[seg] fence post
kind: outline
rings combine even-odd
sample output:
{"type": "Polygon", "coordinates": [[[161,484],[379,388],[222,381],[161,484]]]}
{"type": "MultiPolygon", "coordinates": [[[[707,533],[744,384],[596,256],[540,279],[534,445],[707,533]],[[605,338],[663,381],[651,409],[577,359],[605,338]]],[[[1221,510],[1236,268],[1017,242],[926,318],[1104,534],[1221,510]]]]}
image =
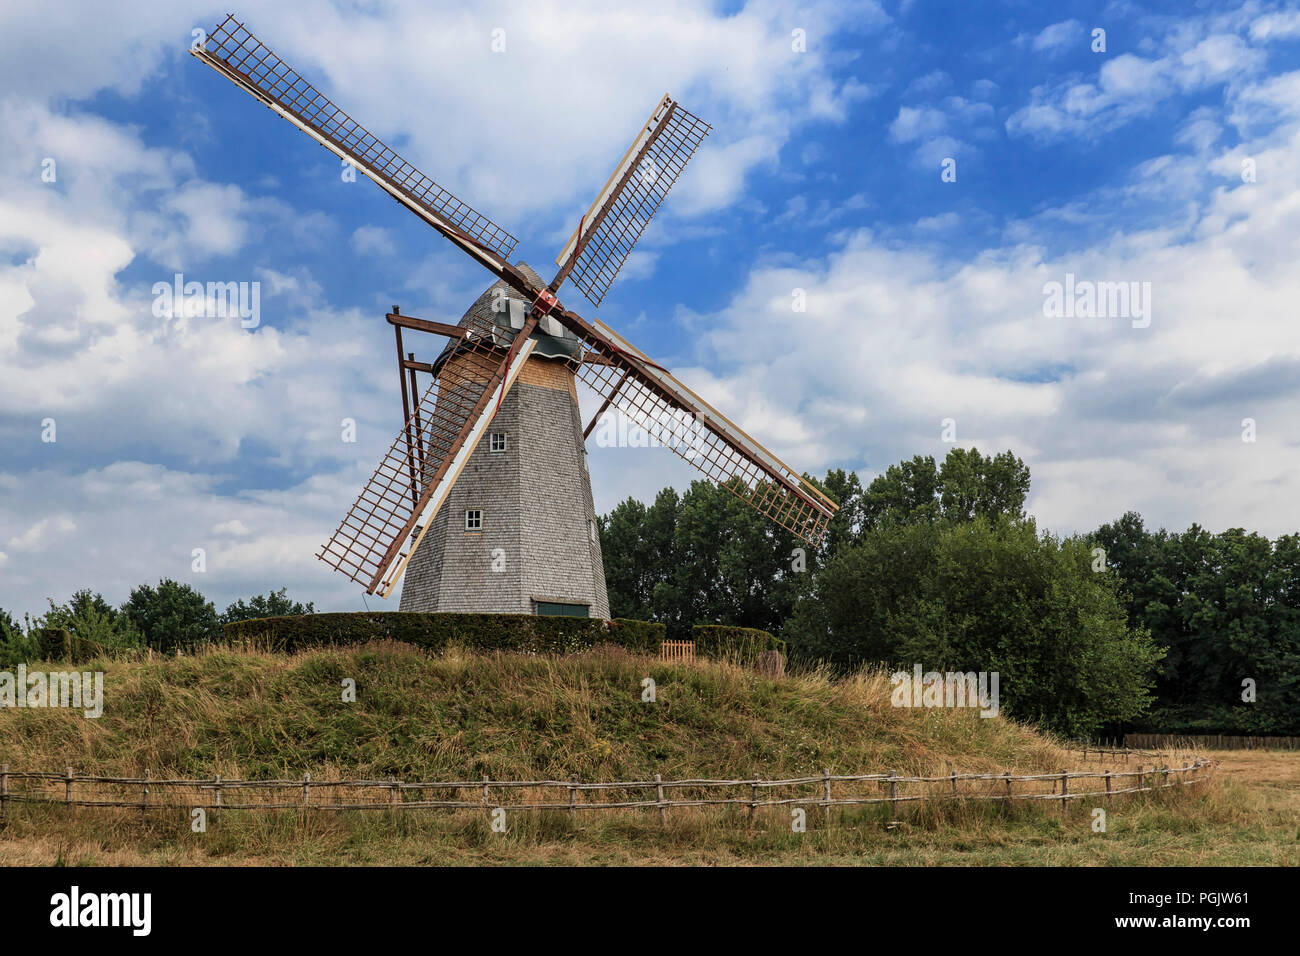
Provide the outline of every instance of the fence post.
{"type": "Polygon", "coordinates": [[[1108,806],[1109,806],[1112,800],[1112,783],[1111,772],[1108,768],[1105,772],[1105,778],[1106,798],[1108,806]]]}
{"type": "Polygon", "coordinates": [[[216,774],[214,777],[215,805],[213,814],[214,818],[216,814],[216,809],[220,808],[222,804],[221,779],[220,775],[216,774]]]}
{"type": "Polygon", "coordinates": [[[891,770],[889,778],[892,814],[894,822],[898,822],[898,786],[897,775],[895,771],[891,770]]]}
{"type": "Polygon", "coordinates": [[[830,773],[829,768],[823,768],[824,817],[826,826],[829,827],[831,818],[831,798],[832,800],[830,773]]]}
{"type": "Polygon", "coordinates": [[[73,775],[73,768],[69,765],[66,769],[65,784],[65,804],[70,806],[72,797],[73,775]]]}
{"type": "Polygon", "coordinates": [[[951,783],[952,795],[956,798],[958,790],[957,773],[955,766],[951,766],[950,769],[952,770],[951,779],[951,783]]]}
{"type": "Polygon", "coordinates": [[[1061,808],[1063,813],[1066,812],[1068,797],[1068,768],[1063,768],[1061,776],[1061,808]]]}
{"type": "Polygon", "coordinates": [[[749,805],[749,815],[748,824],[752,827],[754,823],[758,796],[758,782],[760,778],[756,772],[751,787],[751,801],[749,805]]]}
{"type": "Polygon", "coordinates": [[[0,818],[7,818],[7,807],[9,796],[9,775],[8,764],[4,764],[0,766],[0,818]]]}
{"type": "Polygon", "coordinates": [[[149,785],[149,781],[151,774],[150,770],[145,770],[145,782],[142,788],[142,801],[141,805],[142,819],[146,817],[147,813],[150,792],[149,785]]]}
{"type": "Polygon", "coordinates": [[[311,776],[309,772],[304,773],[302,789],[302,801],[305,809],[309,804],[309,792],[311,776]]]}
{"type": "MultiPolygon", "coordinates": [[[[570,785],[568,789],[569,801],[569,814],[571,825],[576,819],[576,802],[577,788],[573,785],[577,783],[578,778],[578,774],[572,774],[570,778],[570,785]]],[[[655,778],[658,779],[658,774],[655,778]]]]}
{"type": "Polygon", "coordinates": [[[661,826],[666,825],[666,809],[664,805],[664,790],[662,783],[661,775],[657,772],[654,777],[656,785],[657,802],[659,805],[659,817],[661,826]]]}
{"type": "Polygon", "coordinates": [[[1009,804],[1012,799],[1012,777],[1009,771],[1004,774],[1005,779],[1006,797],[1009,804]]]}
{"type": "Polygon", "coordinates": [[[489,803],[490,798],[489,791],[489,776],[485,774],[483,778],[483,802],[485,806],[489,803]]]}

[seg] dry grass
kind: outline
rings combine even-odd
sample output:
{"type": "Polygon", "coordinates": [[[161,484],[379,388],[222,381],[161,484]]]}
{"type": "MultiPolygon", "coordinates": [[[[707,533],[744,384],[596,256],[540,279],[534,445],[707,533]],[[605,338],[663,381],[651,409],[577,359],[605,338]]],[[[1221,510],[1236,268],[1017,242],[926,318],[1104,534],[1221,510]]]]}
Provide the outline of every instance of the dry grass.
{"type": "MultiPolygon", "coordinates": [[[[841,681],[820,670],[772,680],[731,664],[669,665],[609,648],[559,659],[456,651],[432,658],[399,644],[288,655],[222,648],[184,659],[104,662],[106,713],[97,721],[59,710],[0,710],[0,760],[14,769],[56,770],[72,764],[80,773],[182,777],[365,779],[565,779],[574,773],[588,781],[686,777],[792,777],[822,772],[934,775],[957,771],[1034,773],[1084,768],[1079,756],[1025,727],[961,710],[907,710],[890,707],[887,676],[869,671],[841,681]],[[339,684],[348,676],[357,682],[358,702],[343,704],[339,684]],[[641,680],[656,680],[658,704],[641,703],[641,680]]],[[[761,808],[752,827],[741,808],[674,809],[662,828],[654,811],[509,813],[506,834],[492,833],[485,811],[330,812],[221,812],[204,834],[190,833],[188,814],[27,806],[14,807],[0,843],[2,864],[411,864],[450,863],[601,864],[805,863],[968,864],[1295,864],[1300,811],[1295,755],[1221,754],[1228,780],[1177,792],[1115,800],[1105,834],[1092,833],[1089,800],[1069,809],[942,799],[909,807],[904,827],[887,830],[888,807],[836,808],[827,828],[818,809],[808,808],[808,833],[791,833],[789,808],[761,808]],[[1256,775],[1249,769],[1262,757],[1268,769],[1256,775]]]]}

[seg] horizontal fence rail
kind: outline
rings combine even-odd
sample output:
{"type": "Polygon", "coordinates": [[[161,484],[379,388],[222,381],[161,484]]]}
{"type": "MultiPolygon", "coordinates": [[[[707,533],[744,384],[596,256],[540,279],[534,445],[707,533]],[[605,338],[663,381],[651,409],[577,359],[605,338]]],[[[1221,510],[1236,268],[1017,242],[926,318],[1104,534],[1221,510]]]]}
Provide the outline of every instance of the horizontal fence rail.
{"type": "Polygon", "coordinates": [[[268,780],[135,778],[76,774],[71,768],[58,772],[13,771],[0,766],[0,815],[8,812],[11,803],[130,809],[146,812],[168,809],[240,810],[403,811],[422,809],[541,811],[636,810],[659,809],[661,822],[668,808],[740,806],[749,808],[751,821],[757,808],[822,806],[829,818],[830,807],[890,804],[896,820],[900,804],[940,799],[1004,801],[1060,801],[1063,810],[1070,801],[1190,786],[1209,779],[1213,762],[1203,758],[1190,758],[1180,767],[1145,765],[1133,770],[1075,771],[1014,775],[1010,773],[953,773],[936,776],[904,776],[892,772],[850,775],[829,773],[784,779],[697,779],[582,782],[577,779],[521,781],[483,779],[443,781],[353,780],[274,779],[268,780]],[[1102,781],[1104,788],[1082,789],[1084,781],[1102,781]]]}
{"type": "Polygon", "coordinates": [[[1300,749],[1300,736],[1259,736],[1212,734],[1192,735],[1169,734],[1126,734],[1125,743],[1134,747],[1197,749],[1215,749],[1234,750],[1238,749],[1291,750],[1300,749]]]}

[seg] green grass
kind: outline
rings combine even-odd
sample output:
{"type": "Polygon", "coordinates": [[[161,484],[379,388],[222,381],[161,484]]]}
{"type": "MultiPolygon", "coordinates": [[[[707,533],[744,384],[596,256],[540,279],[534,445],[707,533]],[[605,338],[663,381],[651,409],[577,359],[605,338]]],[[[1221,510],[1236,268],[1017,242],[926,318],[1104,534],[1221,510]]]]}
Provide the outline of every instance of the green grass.
{"type": "MultiPolygon", "coordinates": [[[[839,681],[820,671],[773,679],[727,663],[671,665],[608,648],[560,658],[450,651],[434,658],[401,644],[280,655],[216,649],[193,657],[93,663],[105,672],[105,711],[97,721],[63,710],[0,709],[0,760],[14,770],[63,770],[121,776],[257,778],[478,779],[580,779],[598,781],[685,777],[782,777],[834,773],[1044,772],[1079,766],[1080,757],[1027,727],[963,710],[909,710],[890,707],[886,675],[869,672],[839,681]],[[658,702],[641,702],[642,680],[655,679],[658,702]],[[357,702],[341,701],[343,679],[356,680],[357,702]]],[[[484,811],[219,813],[205,834],[190,833],[187,817],[176,811],[137,812],[15,805],[0,841],[0,863],[285,863],[309,865],[450,863],[1047,864],[1296,863],[1300,812],[1293,764],[1275,768],[1280,783],[1264,791],[1230,779],[1174,793],[1115,800],[1105,834],[1092,833],[1090,808],[942,800],[909,808],[903,827],[886,828],[887,807],[835,808],[828,828],[818,808],[808,808],[808,832],[792,833],[788,808],[761,808],[751,826],[743,808],[673,810],[665,827],[653,811],[508,813],[507,833],[492,833],[484,811]]]]}

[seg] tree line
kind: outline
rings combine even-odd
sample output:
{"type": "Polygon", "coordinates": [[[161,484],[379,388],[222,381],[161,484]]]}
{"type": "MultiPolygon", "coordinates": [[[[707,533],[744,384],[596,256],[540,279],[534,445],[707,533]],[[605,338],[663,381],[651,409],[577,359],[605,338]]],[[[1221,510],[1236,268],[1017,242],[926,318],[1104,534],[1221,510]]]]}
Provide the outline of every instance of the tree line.
{"type": "Polygon", "coordinates": [[[133,589],[121,607],[114,607],[98,593],[86,589],[78,590],[63,604],[48,598],[49,610],[36,617],[25,615],[22,623],[0,608],[0,665],[9,666],[39,657],[39,633],[45,628],[60,628],[108,652],[143,647],[166,653],[221,640],[225,623],[270,616],[313,613],[314,604],[297,602],[288,597],[286,588],[232,603],[221,613],[195,587],[165,578],[156,587],[145,584],[133,589]]]}
{"type": "Polygon", "coordinates": [[[848,669],[870,662],[926,671],[999,672],[1005,712],[1064,734],[1081,736],[1143,730],[1176,733],[1296,733],[1300,726],[1300,537],[1268,538],[1234,529],[1215,536],[1196,526],[1181,534],[1146,531],[1133,513],[1090,534],[1061,537],[1039,529],[1023,509],[1030,487],[1030,469],[1010,451],[990,456],[955,447],[940,463],[924,455],[893,465],[863,488],[855,473],[833,470],[814,482],[841,505],[822,544],[814,549],[756,513],[723,487],[697,480],[683,495],[665,488],[649,506],[628,498],[599,520],[612,615],[662,621],[677,638],[698,622],[758,627],[781,634],[795,657],[848,669]]]}

